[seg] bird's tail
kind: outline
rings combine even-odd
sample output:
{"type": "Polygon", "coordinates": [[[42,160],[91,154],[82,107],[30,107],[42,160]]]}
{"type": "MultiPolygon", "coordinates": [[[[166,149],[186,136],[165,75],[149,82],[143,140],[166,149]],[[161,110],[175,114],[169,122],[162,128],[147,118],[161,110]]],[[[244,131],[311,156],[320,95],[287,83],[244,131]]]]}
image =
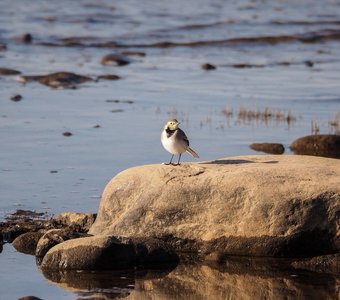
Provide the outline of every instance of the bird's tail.
{"type": "Polygon", "coordinates": [[[198,158],[199,158],[199,156],[194,150],[189,147],[188,147],[186,151],[187,152],[193,156],[193,157],[198,158]]]}

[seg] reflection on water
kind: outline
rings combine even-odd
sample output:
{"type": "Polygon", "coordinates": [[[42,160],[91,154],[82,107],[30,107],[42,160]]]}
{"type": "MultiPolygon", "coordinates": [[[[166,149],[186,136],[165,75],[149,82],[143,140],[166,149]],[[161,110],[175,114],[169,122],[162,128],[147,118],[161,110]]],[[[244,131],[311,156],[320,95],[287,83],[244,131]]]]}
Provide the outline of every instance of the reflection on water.
{"type": "Polygon", "coordinates": [[[132,270],[116,272],[81,272],[73,271],[44,273],[45,277],[54,282],[60,287],[77,294],[81,300],[91,296],[97,299],[112,299],[116,298],[139,299],[337,299],[338,294],[337,287],[340,283],[340,279],[333,275],[299,271],[288,268],[286,260],[234,258],[229,260],[222,266],[210,264],[180,264],[176,268],[167,270],[152,270],[136,271],[132,270]]]}

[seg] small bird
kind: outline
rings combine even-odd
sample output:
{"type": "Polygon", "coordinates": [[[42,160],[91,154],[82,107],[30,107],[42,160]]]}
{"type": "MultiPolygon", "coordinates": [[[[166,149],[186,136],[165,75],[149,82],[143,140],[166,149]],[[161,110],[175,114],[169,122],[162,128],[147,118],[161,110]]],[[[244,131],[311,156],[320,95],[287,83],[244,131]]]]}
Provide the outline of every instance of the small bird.
{"type": "Polygon", "coordinates": [[[161,134],[161,141],[163,146],[166,150],[172,154],[171,160],[167,165],[172,164],[172,160],[175,155],[179,154],[177,165],[181,165],[180,164],[181,153],[187,152],[196,158],[199,158],[198,154],[193,150],[189,146],[189,141],[186,135],[179,127],[179,122],[175,119],[170,119],[166,124],[161,134]]]}

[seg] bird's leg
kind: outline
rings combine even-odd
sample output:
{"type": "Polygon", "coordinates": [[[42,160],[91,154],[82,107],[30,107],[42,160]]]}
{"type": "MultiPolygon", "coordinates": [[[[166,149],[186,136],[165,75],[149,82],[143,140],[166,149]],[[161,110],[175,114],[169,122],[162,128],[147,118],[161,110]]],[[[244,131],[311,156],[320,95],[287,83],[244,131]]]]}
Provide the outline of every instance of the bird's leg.
{"type": "Polygon", "coordinates": [[[180,164],[181,153],[180,152],[177,164],[178,167],[180,164]]]}
{"type": "Polygon", "coordinates": [[[171,165],[172,164],[172,160],[174,156],[173,154],[172,156],[169,163],[165,163],[165,165],[171,165]]]}

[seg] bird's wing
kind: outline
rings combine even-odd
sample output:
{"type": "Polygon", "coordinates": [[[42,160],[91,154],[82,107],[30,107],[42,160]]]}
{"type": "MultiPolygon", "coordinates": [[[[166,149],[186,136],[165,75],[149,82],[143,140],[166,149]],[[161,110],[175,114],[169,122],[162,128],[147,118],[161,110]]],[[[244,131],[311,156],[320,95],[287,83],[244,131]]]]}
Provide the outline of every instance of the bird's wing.
{"type": "Polygon", "coordinates": [[[188,147],[189,145],[189,141],[186,135],[183,130],[182,131],[179,127],[177,130],[177,138],[184,141],[187,145],[188,147]]]}

